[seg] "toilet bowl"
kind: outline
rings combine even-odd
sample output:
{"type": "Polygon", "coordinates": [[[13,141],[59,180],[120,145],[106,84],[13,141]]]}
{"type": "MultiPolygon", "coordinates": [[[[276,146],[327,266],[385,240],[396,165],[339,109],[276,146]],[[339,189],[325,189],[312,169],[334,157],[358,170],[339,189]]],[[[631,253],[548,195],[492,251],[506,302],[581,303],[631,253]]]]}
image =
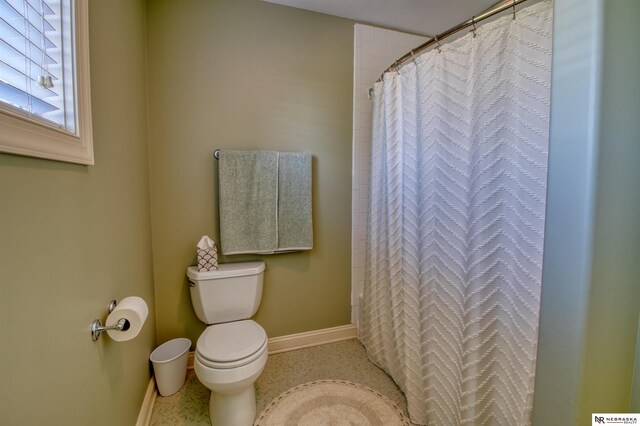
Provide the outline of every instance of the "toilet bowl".
{"type": "Polygon", "coordinates": [[[256,415],[256,407],[254,383],[263,371],[267,360],[267,336],[265,330],[253,320],[249,319],[257,310],[261,297],[264,262],[248,262],[250,263],[220,265],[220,271],[199,272],[194,266],[188,269],[192,302],[198,318],[209,325],[197,340],[193,367],[201,383],[211,390],[209,410],[212,426],[252,426],[256,415]]]}
{"type": "Polygon", "coordinates": [[[209,326],[198,339],[194,362],[194,367],[199,380],[212,391],[209,408],[212,426],[224,425],[235,426],[252,425],[256,414],[254,384],[266,365],[267,355],[267,340],[265,330],[251,319],[209,326]]]}
{"type": "Polygon", "coordinates": [[[235,425],[239,426],[252,425],[256,415],[254,384],[266,365],[267,357],[267,344],[266,333],[258,324],[250,320],[214,325],[207,328],[200,337],[197,344],[194,365],[198,379],[208,388],[212,390],[209,409],[212,425],[235,425]]]}

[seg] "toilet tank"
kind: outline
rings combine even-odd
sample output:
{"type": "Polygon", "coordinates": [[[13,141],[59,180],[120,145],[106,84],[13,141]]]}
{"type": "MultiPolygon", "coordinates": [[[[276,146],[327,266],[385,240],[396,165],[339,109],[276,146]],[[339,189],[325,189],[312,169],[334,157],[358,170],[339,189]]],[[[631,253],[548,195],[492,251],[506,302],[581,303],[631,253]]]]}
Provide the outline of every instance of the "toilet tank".
{"type": "Polygon", "coordinates": [[[234,263],[220,264],[218,270],[200,272],[196,266],[188,267],[187,274],[189,280],[191,300],[197,317],[206,324],[213,324],[248,319],[255,314],[260,304],[262,293],[265,264],[261,261],[256,262],[234,263]]]}

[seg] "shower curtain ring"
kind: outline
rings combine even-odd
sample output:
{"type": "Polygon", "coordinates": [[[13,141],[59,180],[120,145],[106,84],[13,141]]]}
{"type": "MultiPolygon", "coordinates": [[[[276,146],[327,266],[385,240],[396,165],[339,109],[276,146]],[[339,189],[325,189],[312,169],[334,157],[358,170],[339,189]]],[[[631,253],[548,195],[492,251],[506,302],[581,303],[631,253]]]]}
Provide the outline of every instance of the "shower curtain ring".
{"type": "Polygon", "coordinates": [[[437,44],[437,47],[436,47],[439,53],[441,53],[441,46],[440,41],[439,41],[437,36],[434,36],[434,39],[437,44]]]}
{"type": "Polygon", "coordinates": [[[475,20],[475,16],[472,16],[472,21],[473,29],[471,31],[473,34],[473,38],[476,38],[476,31],[477,29],[475,20]]]}
{"type": "Polygon", "coordinates": [[[415,64],[416,58],[414,50],[410,50],[410,52],[409,52],[412,58],[412,60],[415,64]]]}
{"type": "Polygon", "coordinates": [[[516,7],[515,9],[516,4],[516,0],[513,0],[512,6],[513,12],[513,18],[511,19],[515,20],[516,18],[516,7]]]}

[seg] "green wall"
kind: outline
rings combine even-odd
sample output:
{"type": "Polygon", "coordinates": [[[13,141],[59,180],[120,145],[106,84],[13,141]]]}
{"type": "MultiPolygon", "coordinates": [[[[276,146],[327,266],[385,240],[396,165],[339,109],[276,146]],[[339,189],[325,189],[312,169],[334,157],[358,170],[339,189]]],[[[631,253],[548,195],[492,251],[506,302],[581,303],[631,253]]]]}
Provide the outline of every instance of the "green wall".
{"type": "Polygon", "coordinates": [[[636,344],[634,366],[634,371],[632,383],[632,389],[630,403],[630,412],[636,413],[640,412],[640,320],[638,326],[638,332],[636,338],[636,344]]]}
{"type": "Polygon", "coordinates": [[[187,267],[195,263],[195,246],[201,236],[207,234],[218,241],[216,165],[212,155],[215,148],[249,150],[307,151],[313,154],[313,198],[314,246],[313,251],[265,256],[231,256],[221,258],[222,263],[261,258],[267,263],[262,304],[255,318],[272,337],[342,325],[350,323],[351,143],[352,121],[353,25],[351,21],[253,0],[151,0],[147,2],[149,133],[151,200],[158,342],[181,336],[192,338],[193,345],[205,326],[193,314],[185,275],[187,267]]]}
{"type": "Polygon", "coordinates": [[[640,87],[637,71],[640,67],[640,3],[636,0],[604,1],[604,26],[600,120],[593,257],[583,376],[583,384],[581,392],[579,424],[589,424],[592,412],[629,412],[640,302],[640,87]]]}
{"type": "Polygon", "coordinates": [[[545,243],[539,342],[534,407],[534,425],[590,425],[592,413],[638,412],[637,391],[632,401],[634,365],[638,368],[636,345],[640,298],[639,276],[640,230],[638,219],[640,208],[640,145],[637,140],[640,133],[640,85],[637,78],[640,56],[637,43],[640,38],[640,3],[635,0],[556,0],[554,6],[554,50],[551,107],[551,126],[545,243]]]}
{"type": "Polygon", "coordinates": [[[7,425],[131,425],[135,423],[150,376],[148,358],[155,341],[154,295],[152,273],[145,85],[145,5],[143,0],[90,0],[90,38],[93,127],[96,165],[90,167],[31,158],[0,154],[0,338],[2,348],[0,355],[0,424],[7,425]],[[90,340],[89,327],[94,318],[105,319],[108,300],[139,295],[149,303],[150,315],[140,335],[132,341],[117,344],[104,336],[96,344],[90,340]]]}

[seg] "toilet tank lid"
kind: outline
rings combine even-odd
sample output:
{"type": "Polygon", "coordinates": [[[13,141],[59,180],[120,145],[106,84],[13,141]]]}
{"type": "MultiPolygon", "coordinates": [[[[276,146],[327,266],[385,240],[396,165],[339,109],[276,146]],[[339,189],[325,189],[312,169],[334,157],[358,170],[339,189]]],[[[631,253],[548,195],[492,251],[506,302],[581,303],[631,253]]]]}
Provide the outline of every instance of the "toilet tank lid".
{"type": "Polygon", "coordinates": [[[195,280],[206,280],[254,275],[256,275],[264,271],[265,267],[265,263],[262,261],[257,261],[253,262],[231,263],[219,264],[219,269],[212,271],[198,271],[198,266],[192,266],[188,267],[187,274],[188,277],[195,280]]]}

